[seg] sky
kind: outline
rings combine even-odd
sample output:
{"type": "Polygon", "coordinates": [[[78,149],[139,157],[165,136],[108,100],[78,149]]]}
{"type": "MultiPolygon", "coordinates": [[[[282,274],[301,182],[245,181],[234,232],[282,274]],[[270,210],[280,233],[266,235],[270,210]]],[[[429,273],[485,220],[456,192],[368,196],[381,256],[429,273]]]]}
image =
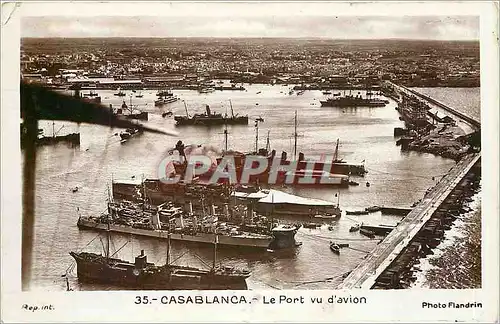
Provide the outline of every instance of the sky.
{"type": "Polygon", "coordinates": [[[197,11],[196,14],[187,15],[184,11],[183,15],[169,16],[64,16],[22,17],[21,22],[22,37],[288,37],[342,39],[385,39],[389,38],[439,40],[479,40],[479,17],[475,16],[353,16],[316,15],[312,14],[291,15],[203,15],[203,11],[197,11]]]}

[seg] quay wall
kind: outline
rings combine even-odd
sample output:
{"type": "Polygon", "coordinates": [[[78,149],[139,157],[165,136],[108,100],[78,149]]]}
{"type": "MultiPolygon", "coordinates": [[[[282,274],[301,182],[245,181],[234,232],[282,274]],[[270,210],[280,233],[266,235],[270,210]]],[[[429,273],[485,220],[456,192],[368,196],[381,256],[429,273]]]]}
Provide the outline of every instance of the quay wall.
{"type": "Polygon", "coordinates": [[[479,130],[481,125],[479,121],[440,102],[426,95],[425,95],[401,85],[399,85],[392,83],[393,86],[400,88],[417,96],[445,110],[458,117],[459,117],[468,123],[476,129],[474,130],[479,130]]]}
{"type": "Polygon", "coordinates": [[[370,289],[376,282],[379,277],[406,248],[438,209],[444,201],[458,184],[467,174],[470,170],[480,159],[480,154],[479,153],[466,156],[454,166],[446,176],[431,189],[421,201],[398,225],[386,238],[379,243],[375,249],[368,254],[364,261],[355,268],[344,280],[337,289],[346,289],[359,288],[370,289]]]}

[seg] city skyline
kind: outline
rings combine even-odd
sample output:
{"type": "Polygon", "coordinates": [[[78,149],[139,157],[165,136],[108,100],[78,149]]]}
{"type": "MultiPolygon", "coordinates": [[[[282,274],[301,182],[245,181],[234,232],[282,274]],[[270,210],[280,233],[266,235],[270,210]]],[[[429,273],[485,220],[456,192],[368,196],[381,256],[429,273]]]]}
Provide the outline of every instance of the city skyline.
{"type": "Polygon", "coordinates": [[[71,16],[24,17],[21,22],[21,37],[47,38],[56,37],[74,38],[115,37],[171,38],[194,37],[237,38],[308,38],[331,39],[386,39],[479,41],[479,16],[406,16],[402,17],[376,16],[297,16],[292,18],[280,16],[249,17],[245,16],[228,18],[217,16],[192,16],[167,16],[163,17],[143,16],[94,16],[71,16]]]}

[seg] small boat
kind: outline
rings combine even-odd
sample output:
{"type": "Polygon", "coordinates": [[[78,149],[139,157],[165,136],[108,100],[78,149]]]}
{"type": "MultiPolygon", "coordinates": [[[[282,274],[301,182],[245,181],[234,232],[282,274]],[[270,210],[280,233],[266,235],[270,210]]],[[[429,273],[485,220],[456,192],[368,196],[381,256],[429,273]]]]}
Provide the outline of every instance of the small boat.
{"type": "Polygon", "coordinates": [[[320,224],[312,223],[307,223],[303,224],[303,226],[304,228],[315,229],[320,226],[318,225],[320,224]]]}
{"type": "Polygon", "coordinates": [[[366,187],[370,187],[370,183],[368,182],[366,182],[366,187]]]}
{"type": "Polygon", "coordinates": [[[361,228],[360,227],[360,232],[361,234],[366,236],[370,238],[374,238],[375,237],[375,233],[372,231],[361,228]]]}
{"type": "Polygon", "coordinates": [[[260,94],[262,92],[260,91],[259,91],[255,94],[260,94]]]}
{"type": "Polygon", "coordinates": [[[202,93],[208,93],[215,92],[215,88],[211,87],[203,87],[197,90],[199,91],[197,92],[202,93]]]}
{"type": "Polygon", "coordinates": [[[330,242],[330,244],[334,244],[338,246],[340,248],[345,248],[349,247],[349,244],[347,243],[342,243],[330,242]]]}
{"type": "Polygon", "coordinates": [[[335,228],[331,225],[329,225],[328,228],[329,231],[333,231],[334,229],[335,228]]]}
{"type": "Polygon", "coordinates": [[[161,97],[157,100],[154,101],[155,106],[161,106],[167,104],[172,103],[178,100],[179,100],[179,98],[174,96],[170,96],[166,97],[161,97]]]}
{"type": "Polygon", "coordinates": [[[174,114],[170,111],[166,112],[163,112],[162,115],[163,119],[164,118],[168,116],[172,116],[174,114]]]}
{"type": "Polygon", "coordinates": [[[329,91],[323,91],[323,93],[322,91],[323,95],[328,95],[333,94],[329,91]]]}
{"type": "Polygon", "coordinates": [[[79,189],[80,188],[76,187],[72,189],[73,194],[74,193],[78,191],[79,189]]]}
{"type": "Polygon", "coordinates": [[[359,183],[351,180],[349,181],[349,185],[355,186],[359,186],[359,183]]]}
{"type": "Polygon", "coordinates": [[[160,97],[164,97],[173,96],[173,93],[169,90],[159,90],[156,95],[156,96],[160,97]]]}
{"type": "Polygon", "coordinates": [[[119,89],[118,88],[118,92],[113,95],[117,96],[121,96],[119,97],[124,96],[125,96],[125,93],[123,92],[119,89]]]}
{"type": "Polygon", "coordinates": [[[339,91],[338,93],[334,93],[333,96],[340,96],[341,94],[339,91]]]}
{"type": "Polygon", "coordinates": [[[349,232],[355,232],[360,230],[360,226],[362,225],[359,224],[358,224],[351,226],[351,228],[349,230],[349,232]]]}
{"type": "Polygon", "coordinates": [[[331,243],[330,245],[330,249],[335,253],[339,255],[340,253],[340,246],[335,243],[331,243]]]}
{"type": "Polygon", "coordinates": [[[142,92],[139,92],[139,94],[136,94],[135,97],[138,98],[142,98],[143,96],[142,92]]]}
{"type": "Polygon", "coordinates": [[[136,128],[129,128],[124,131],[120,133],[120,136],[121,140],[127,140],[133,136],[136,135],[140,133],[140,130],[136,128]]]}

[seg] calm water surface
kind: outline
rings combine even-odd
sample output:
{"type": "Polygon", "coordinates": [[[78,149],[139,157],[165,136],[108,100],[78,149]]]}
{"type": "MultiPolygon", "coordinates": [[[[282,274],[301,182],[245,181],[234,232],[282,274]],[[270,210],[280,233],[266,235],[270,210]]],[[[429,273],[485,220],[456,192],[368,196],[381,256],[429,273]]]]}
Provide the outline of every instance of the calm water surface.
{"type": "MultiPolygon", "coordinates": [[[[259,147],[264,146],[268,130],[272,149],[292,152],[292,139],[295,109],[298,111],[298,151],[312,157],[333,153],[336,139],[340,139],[340,157],[349,162],[360,162],[364,160],[369,173],[363,178],[354,178],[362,185],[343,189],[283,189],[301,196],[336,201],[335,193],[340,192],[340,205],[342,209],[354,209],[377,205],[408,207],[423,196],[427,188],[435,184],[431,177],[440,177],[454,165],[454,161],[426,154],[401,152],[395,144],[393,128],[402,126],[393,101],[384,108],[356,108],[344,109],[321,107],[318,100],[324,97],[320,91],[308,91],[301,95],[288,95],[288,87],[280,86],[246,85],[247,91],[222,91],[206,94],[185,90],[173,92],[186,102],[190,113],[203,112],[205,104],[209,104],[213,112],[229,112],[229,98],[236,114],[248,114],[251,120],[261,116],[265,120],[259,127],[259,147]],[[370,187],[365,187],[364,182],[370,182],[370,187]]],[[[95,215],[106,210],[107,188],[112,180],[145,177],[157,177],[157,167],[167,150],[171,149],[179,139],[188,144],[202,144],[216,152],[224,147],[223,128],[188,127],[176,128],[172,118],[161,118],[162,111],[171,110],[176,114],[185,114],[183,101],[178,101],[161,109],[154,107],[155,90],[144,90],[142,99],[132,97],[133,104],[151,114],[147,126],[165,129],[176,129],[179,133],[178,138],[146,133],[121,144],[117,135],[121,130],[86,124],[56,123],[53,128],[61,134],[77,131],[81,132],[81,145],[75,149],[63,144],[38,148],[37,160],[36,199],[36,215],[32,290],[64,290],[66,285],[61,276],[72,263],[69,250],[82,250],[101,253],[102,247],[99,238],[88,244],[97,234],[93,232],[77,230],[77,207],[85,215],[95,215]],[[81,189],[75,193],[70,190],[76,186],[81,189]]],[[[333,289],[340,281],[340,275],[354,268],[378,242],[347,230],[356,221],[372,224],[395,224],[400,217],[374,213],[366,216],[343,216],[330,232],[326,225],[319,229],[301,229],[295,238],[304,244],[293,252],[278,252],[274,253],[220,249],[218,260],[226,264],[251,269],[252,275],[248,281],[249,289],[333,289]],[[333,239],[348,242],[353,249],[344,249],[340,256],[331,253],[328,242],[333,239]]],[[[116,249],[130,241],[117,255],[130,261],[143,248],[152,262],[165,263],[166,243],[158,240],[124,235],[113,235],[113,243],[116,249]]],[[[177,263],[203,267],[203,261],[211,265],[213,252],[211,247],[173,242],[173,259],[180,257],[177,263]]],[[[252,120],[248,126],[229,126],[229,148],[242,151],[251,151],[255,144],[255,129],[252,120]]],[[[104,104],[121,105],[122,99],[113,95],[114,91],[98,91],[104,104]]],[[[78,284],[75,271],[70,280],[72,288],[79,290],[115,289],[108,287],[78,284]]],[[[52,133],[53,122],[43,121],[41,125],[48,135],[52,133]]],[[[128,90],[126,101],[131,102],[128,90]]]]}

